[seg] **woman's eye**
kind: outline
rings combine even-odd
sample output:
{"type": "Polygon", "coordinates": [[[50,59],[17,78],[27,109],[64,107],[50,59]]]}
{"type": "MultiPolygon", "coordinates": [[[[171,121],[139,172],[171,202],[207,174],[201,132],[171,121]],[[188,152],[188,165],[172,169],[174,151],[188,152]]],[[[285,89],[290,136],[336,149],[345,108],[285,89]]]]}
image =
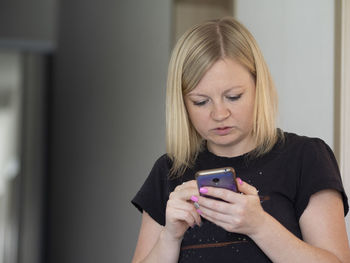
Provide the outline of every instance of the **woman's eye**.
{"type": "Polygon", "coordinates": [[[207,102],[207,100],[204,100],[200,101],[193,101],[193,104],[196,106],[202,106],[206,104],[207,102]]]}
{"type": "Polygon", "coordinates": [[[242,94],[240,94],[236,96],[227,96],[227,100],[228,99],[231,101],[235,101],[241,98],[242,94]]]}

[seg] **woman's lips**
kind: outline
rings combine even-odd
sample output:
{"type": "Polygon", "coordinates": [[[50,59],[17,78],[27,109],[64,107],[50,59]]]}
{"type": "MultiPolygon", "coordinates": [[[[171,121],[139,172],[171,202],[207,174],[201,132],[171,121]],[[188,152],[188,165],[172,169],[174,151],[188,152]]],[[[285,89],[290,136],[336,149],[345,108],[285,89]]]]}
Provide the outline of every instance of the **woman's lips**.
{"type": "Polygon", "coordinates": [[[233,127],[229,127],[227,126],[225,127],[220,127],[213,129],[213,130],[215,134],[223,136],[229,134],[231,132],[232,128],[233,127]]]}

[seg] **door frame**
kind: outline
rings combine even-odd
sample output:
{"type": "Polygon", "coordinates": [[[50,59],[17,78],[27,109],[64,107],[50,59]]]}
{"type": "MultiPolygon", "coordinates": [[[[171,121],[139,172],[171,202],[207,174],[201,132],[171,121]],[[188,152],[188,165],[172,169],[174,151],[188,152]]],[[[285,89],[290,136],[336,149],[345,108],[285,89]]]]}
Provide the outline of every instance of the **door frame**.
{"type": "Polygon", "coordinates": [[[340,92],[340,101],[337,102],[340,103],[340,133],[339,156],[339,164],[342,175],[343,176],[344,184],[349,194],[350,188],[350,49],[349,51],[350,43],[350,2],[347,0],[342,0],[341,17],[341,71],[340,92]]]}

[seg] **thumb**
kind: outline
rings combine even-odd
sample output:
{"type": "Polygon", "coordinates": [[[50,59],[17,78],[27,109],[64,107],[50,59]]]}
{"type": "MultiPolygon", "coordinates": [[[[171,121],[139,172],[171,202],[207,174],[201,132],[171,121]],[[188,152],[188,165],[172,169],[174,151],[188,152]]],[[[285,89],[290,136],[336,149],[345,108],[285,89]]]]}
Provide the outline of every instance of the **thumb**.
{"type": "Polygon", "coordinates": [[[243,181],[241,178],[237,178],[237,183],[239,192],[240,192],[247,195],[258,195],[258,190],[253,186],[243,181]]]}

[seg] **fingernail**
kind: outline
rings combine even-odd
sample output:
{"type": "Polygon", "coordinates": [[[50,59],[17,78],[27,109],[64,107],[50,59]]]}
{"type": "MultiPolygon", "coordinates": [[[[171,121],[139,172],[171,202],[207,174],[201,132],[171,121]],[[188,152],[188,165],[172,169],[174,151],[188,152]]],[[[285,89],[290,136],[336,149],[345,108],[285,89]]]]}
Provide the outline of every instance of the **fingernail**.
{"type": "Polygon", "coordinates": [[[237,178],[239,184],[242,185],[243,183],[243,181],[239,178],[237,178]]]}
{"type": "Polygon", "coordinates": [[[198,214],[202,214],[201,210],[199,209],[196,210],[198,214]]]}
{"type": "Polygon", "coordinates": [[[191,196],[191,200],[194,202],[198,202],[198,198],[195,196],[191,196]]]}
{"type": "Polygon", "coordinates": [[[201,188],[200,189],[200,193],[204,194],[208,192],[208,189],[204,187],[203,187],[201,188]]]}

